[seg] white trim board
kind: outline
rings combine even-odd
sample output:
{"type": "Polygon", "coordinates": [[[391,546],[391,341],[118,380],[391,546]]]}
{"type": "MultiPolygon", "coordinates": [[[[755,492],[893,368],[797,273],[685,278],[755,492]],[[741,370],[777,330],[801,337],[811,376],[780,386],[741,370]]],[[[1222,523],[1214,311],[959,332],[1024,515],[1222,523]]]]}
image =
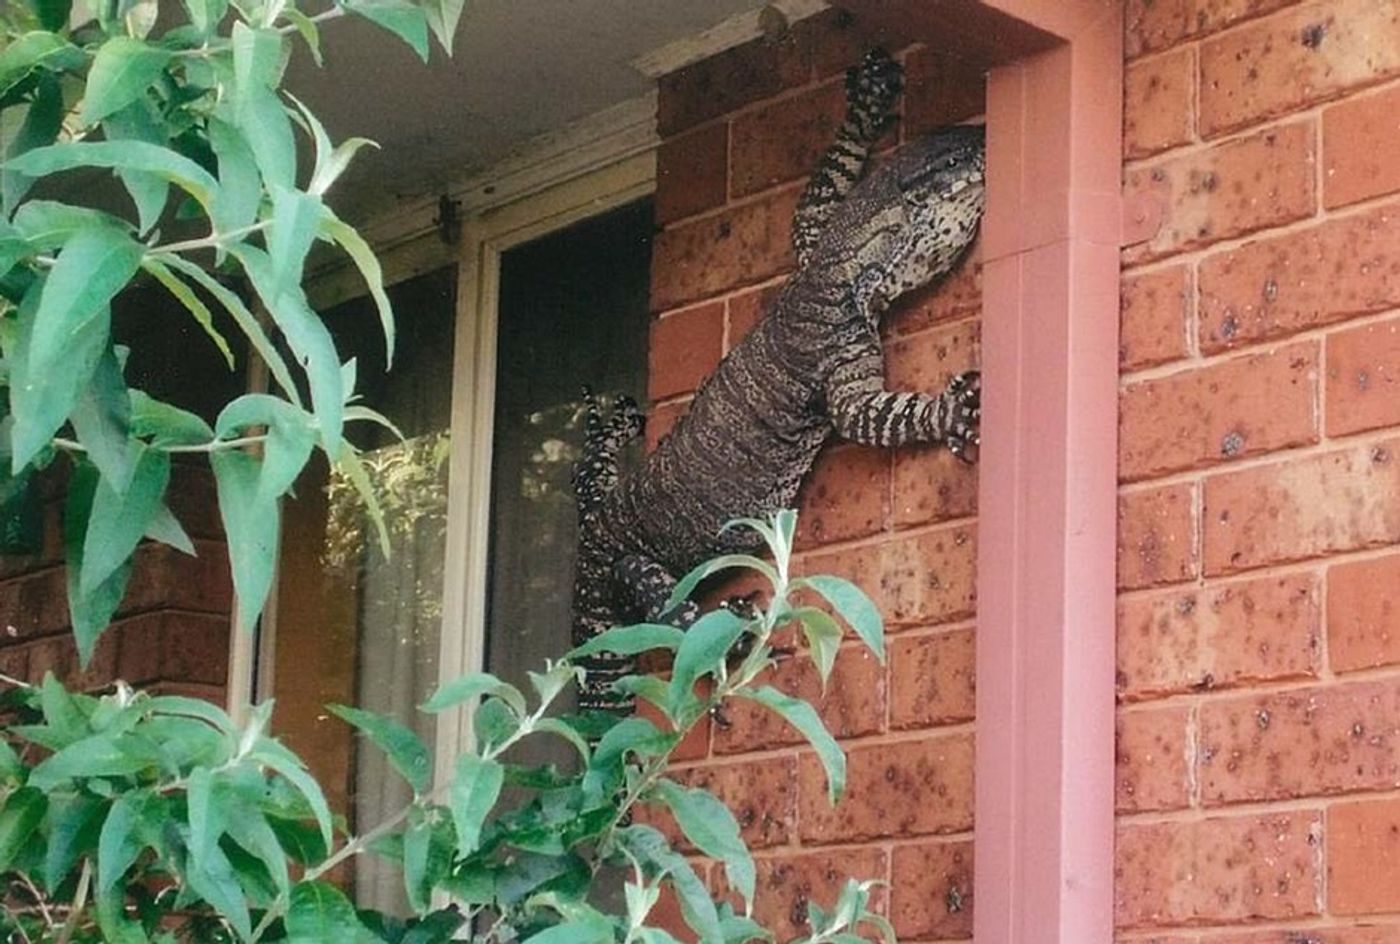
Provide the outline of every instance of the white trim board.
{"type": "Polygon", "coordinates": [[[696,35],[671,42],[632,60],[633,67],[649,77],[655,79],[744,43],[766,35],[765,18],[773,11],[791,24],[815,15],[830,6],[825,0],[774,0],[764,7],[730,17],[715,26],[696,35]]]}

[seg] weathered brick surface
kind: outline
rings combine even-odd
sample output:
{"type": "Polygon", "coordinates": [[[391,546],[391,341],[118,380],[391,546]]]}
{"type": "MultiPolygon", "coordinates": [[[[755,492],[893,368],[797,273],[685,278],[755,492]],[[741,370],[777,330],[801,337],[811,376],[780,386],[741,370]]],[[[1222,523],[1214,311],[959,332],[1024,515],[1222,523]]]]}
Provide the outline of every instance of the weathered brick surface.
{"type": "Polygon", "coordinates": [[[806,178],[816,165],[839,126],[845,111],[844,89],[840,83],[833,82],[792,97],[786,97],[736,118],[733,127],[730,188],[733,196],[742,197],[782,183],[806,178]]]}
{"type": "Polygon", "coordinates": [[[803,754],[800,767],[799,820],[802,840],[817,842],[848,842],[895,836],[903,837],[962,832],[972,827],[973,744],[971,735],[959,733],[899,742],[856,747],[848,750],[848,788],[844,799],[834,808],[829,804],[825,777],[820,763],[813,754],[803,754]]]}
{"type": "Polygon", "coordinates": [[[1314,686],[1281,692],[1208,701],[1200,709],[1199,777],[1202,802],[1207,805],[1256,800],[1270,800],[1400,787],[1400,681],[1377,681],[1314,686]]]}
{"type": "Polygon", "coordinates": [[[1319,344],[1310,340],[1134,384],[1124,390],[1120,405],[1119,468],[1123,480],[1137,480],[1318,441],[1316,398],[1319,384],[1319,344]]]}
{"type": "Polygon", "coordinates": [[[724,353],[725,307],[722,302],[714,302],[666,314],[654,320],[651,329],[648,363],[648,396],[654,400],[694,391],[703,379],[711,373],[724,353]]]}
{"type": "Polygon", "coordinates": [[[970,629],[895,639],[890,646],[890,724],[895,729],[925,728],[971,720],[975,712],[975,636],[970,629]]]}
{"type": "Polygon", "coordinates": [[[1188,691],[1204,691],[1256,682],[1315,676],[1320,669],[1321,650],[1320,581],[1312,573],[1231,582],[1207,588],[1182,588],[1120,601],[1118,611],[1118,691],[1126,698],[1135,700],[1188,691]]]}
{"type": "Polygon", "coordinates": [[[1125,259],[1136,263],[1310,216],[1316,207],[1315,137],[1312,123],[1294,122],[1200,151],[1167,158],[1148,167],[1135,168],[1125,175],[1125,197],[1143,196],[1162,201],[1165,207],[1163,224],[1150,240],[1125,251],[1125,259]]]}
{"type": "Polygon", "coordinates": [[[658,83],[658,128],[664,138],[697,124],[803,84],[811,75],[811,59],[808,45],[789,35],[776,42],[754,40],[683,68],[661,78],[658,83]]]}
{"type": "Polygon", "coordinates": [[[1190,268],[1182,265],[1138,275],[1124,275],[1121,286],[1120,311],[1120,366],[1125,370],[1134,370],[1178,359],[1187,356],[1187,320],[1195,307],[1190,268]]]}
{"type": "Polygon", "coordinates": [[[1377,558],[1334,565],[1327,573],[1327,634],[1330,662],[1334,671],[1344,672],[1400,663],[1400,553],[1377,558]]]}
{"type": "Polygon", "coordinates": [[[873,534],[886,528],[890,517],[891,456],[888,450],[840,443],[824,450],[799,492],[798,547],[808,547],[873,534]]]}
{"type": "Polygon", "coordinates": [[[1333,913],[1347,915],[1400,911],[1400,799],[1335,804],[1328,810],[1326,827],[1330,851],[1327,864],[1329,908],[1333,913]]]}
{"type": "Polygon", "coordinates": [[[1323,111],[1324,203],[1329,209],[1400,190],[1400,162],[1394,159],[1400,144],[1400,85],[1342,102],[1323,111]]]}
{"type": "Polygon", "coordinates": [[[945,521],[974,515],[977,509],[978,477],[976,465],[959,459],[946,449],[935,447],[913,447],[895,451],[893,459],[893,482],[891,508],[894,525],[901,527],[945,521]]]}
{"type": "MultiPolygon", "coordinates": [[[[735,760],[724,764],[693,768],[675,777],[691,787],[703,787],[718,797],[734,814],[745,842],[755,849],[785,844],[794,835],[797,794],[797,763],[791,756],[753,761],[735,760]]],[[[637,821],[653,825],[665,832],[680,848],[690,850],[669,814],[657,805],[637,807],[637,821]]]]}
{"type": "MultiPolygon", "coordinates": [[[[761,857],[757,860],[757,892],[753,917],[780,940],[792,940],[810,931],[807,921],[808,902],[812,902],[829,911],[848,878],[868,879],[883,876],[888,866],[886,852],[877,848],[862,847],[831,853],[761,857]]],[[[883,910],[883,895],[877,895],[872,904],[878,910],[883,910]]]]}
{"type": "Polygon", "coordinates": [[[1322,0],[1294,8],[1203,43],[1201,50],[1200,120],[1202,133],[1211,135],[1282,114],[1400,73],[1400,45],[1392,41],[1400,31],[1400,3],[1395,0],[1322,0]]]}
{"type": "Polygon", "coordinates": [[[1326,374],[1326,430],[1329,435],[1340,435],[1387,426],[1400,425],[1400,317],[1337,331],[1327,336],[1325,352],[1326,374]]]}
{"type": "Polygon", "coordinates": [[[729,127],[728,123],[717,123],[662,142],[657,151],[657,180],[654,201],[654,212],[657,224],[664,224],[723,205],[727,197],[728,181],[729,127]]]}
{"type": "Polygon", "coordinates": [[[900,940],[925,939],[951,940],[971,938],[972,934],[974,895],[973,882],[974,852],[973,843],[965,841],[939,841],[897,847],[893,854],[892,873],[905,879],[896,885],[892,900],[890,917],[900,940]]]}
{"type": "MultiPolygon", "coordinates": [[[[1400,939],[1400,926],[1392,923],[1382,927],[1372,926],[1369,920],[1366,927],[1295,927],[1279,930],[1206,934],[1200,938],[1199,944],[1391,944],[1400,939]]],[[[1189,944],[1196,944],[1194,938],[1189,944]]]]}
{"type": "Polygon", "coordinates": [[[1121,813],[1184,808],[1190,803],[1190,776],[1188,757],[1191,750],[1190,711],[1187,707],[1171,707],[1121,713],[1118,719],[1116,743],[1116,806],[1121,813]]]}
{"type": "Polygon", "coordinates": [[[1129,158],[1142,158],[1189,142],[1194,132],[1194,105],[1196,72],[1195,49],[1189,47],[1127,66],[1124,75],[1124,155],[1129,158]]]}
{"type": "Polygon", "coordinates": [[[980,361],[980,323],[975,320],[963,320],[911,335],[901,336],[885,344],[886,376],[889,389],[918,391],[933,394],[941,393],[953,375],[977,366],[980,361]]]}
{"type": "Polygon", "coordinates": [[[1152,51],[1166,48],[1186,39],[1214,32],[1242,21],[1298,2],[1298,0],[1127,0],[1125,7],[1125,45],[1128,56],[1133,57],[1152,51]]]}
{"type": "Polygon", "coordinates": [[[1205,569],[1208,574],[1228,573],[1266,564],[1295,560],[1400,541],[1400,440],[1390,439],[1378,443],[1355,446],[1208,478],[1205,483],[1203,520],[1205,569]]]}
{"type": "Polygon", "coordinates": [[[1320,913],[1322,818],[1318,812],[1292,811],[1194,821],[1119,826],[1115,876],[1115,919],[1120,928],[1163,926],[1205,923],[1235,923],[1251,919],[1291,919],[1320,913]]]}
{"type": "Polygon", "coordinates": [[[1117,573],[1119,589],[1132,589],[1180,582],[1196,575],[1199,571],[1193,489],[1190,484],[1179,484],[1131,493],[1118,498],[1118,519],[1117,573]]]}
{"type": "Polygon", "coordinates": [[[964,261],[940,283],[925,288],[900,299],[885,318],[884,329],[891,334],[908,334],[920,331],[942,322],[954,320],[979,313],[981,307],[982,271],[980,260],[980,241],[976,241],[968,250],[964,261]]]}

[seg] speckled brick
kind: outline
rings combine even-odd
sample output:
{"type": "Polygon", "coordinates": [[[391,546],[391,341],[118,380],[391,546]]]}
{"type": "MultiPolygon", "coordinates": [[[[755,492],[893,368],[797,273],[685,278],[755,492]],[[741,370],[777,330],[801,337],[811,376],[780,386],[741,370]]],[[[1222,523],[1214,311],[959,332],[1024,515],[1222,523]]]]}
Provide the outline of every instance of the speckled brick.
{"type": "MultiPolygon", "coordinates": [[[[682,763],[704,758],[709,755],[712,724],[711,719],[707,718],[697,723],[675,748],[672,754],[674,760],[682,763]]],[[[658,729],[665,731],[674,730],[670,723],[663,717],[659,709],[643,699],[638,699],[636,705],[636,713],[641,717],[651,721],[658,729]]]]}
{"type": "Polygon", "coordinates": [[[1187,355],[1187,321],[1195,305],[1189,266],[1180,265],[1139,275],[1125,274],[1121,282],[1119,361],[1123,370],[1134,370],[1182,358],[1187,355]]]}
{"type": "Polygon", "coordinates": [[[904,134],[910,138],[981,115],[985,111],[986,93],[986,76],[984,71],[945,48],[926,46],[911,53],[906,64],[906,80],[903,105],[904,134]]]}
{"type": "Polygon", "coordinates": [[[109,628],[97,640],[90,660],[86,668],[80,666],[74,637],[68,632],[35,640],[27,644],[27,681],[37,685],[50,672],[68,688],[81,691],[96,691],[109,685],[118,678],[117,658],[120,642],[118,633],[109,628]]]}
{"type": "Polygon", "coordinates": [[[1325,350],[1326,378],[1326,427],[1329,435],[1341,435],[1400,424],[1400,317],[1338,331],[1328,335],[1325,350]]]}
{"type": "Polygon", "coordinates": [[[973,843],[965,841],[948,841],[896,846],[892,863],[893,886],[890,918],[900,940],[923,939],[953,940],[970,938],[972,934],[975,895],[973,885],[974,859],[973,843]]]}
{"type": "Polygon", "coordinates": [[[1394,159],[1400,148],[1400,87],[1391,87],[1375,94],[1362,95],[1328,108],[1323,112],[1324,206],[1334,208],[1400,190],[1400,162],[1394,159]]]}
{"type": "Polygon", "coordinates": [[[1132,57],[1171,46],[1185,39],[1214,32],[1236,23],[1298,2],[1298,0],[1127,0],[1125,7],[1125,45],[1127,54],[1132,57]]]}
{"type": "Polygon", "coordinates": [[[1181,809],[1190,803],[1190,773],[1188,761],[1190,750],[1190,710],[1185,705],[1122,712],[1118,715],[1116,731],[1115,772],[1116,810],[1121,813],[1181,809]]]}
{"type": "Polygon", "coordinates": [[[1143,158],[1189,142],[1194,132],[1194,105],[1196,66],[1194,47],[1187,47],[1176,51],[1128,66],[1124,74],[1124,155],[1129,158],[1143,158]]]}
{"type": "Polygon", "coordinates": [[[1301,231],[1256,241],[1234,250],[1214,255],[1200,265],[1200,344],[1206,352],[1282,336],[1356,315],[1382,311],[1400,304],[1400,211],[1391,203],[1347,218],[1330,220],[1301,231]]]}
{"type": "Polygon", "coordinates": [[[1381,558],[1337,564],[1328,570],[1327,623],[1328,649],[1331,667],[1339,673],[1400,663],[1400,554],[1392,554],[1381,558]]]}
{"type": "Polygon", "coordinates": [[[971,516],[977,513],[978,483],[977,466],[955,456],[941,445],[901,448],[893,453],[893,476],[892,507],[893,523],[898,527],[937,523],[971,516]]]}
{"type": "Polygon", "coordinates": [[[1196,576],[1199,566],[1196,545],[1193,485],[1177,484],[1120,495],[1118,504],[1117,577],[1119,589],[1133,589],[1181,582],[1196,576]]]}
{"type": "Polygon", "coordinates": [[[791,224],[800,188],[793,187],[663,231],[654,239],[653,250],[651,303],[654,310],[664,310],[700,300],[740,286],[761,281],[791,269],[795,261],[791,247],[791,224]]]}
{"type": "Polygon", "coordinates": [[[1400,940],[1400,924],[1387,924],[1383,926],[1371,926],[1369,921],[1365,927],[1295,927],[1282,930],[1233,932],[1205,934],[1200,939],[1199,944],[1394,944],[1400,940]]]}
{"type": "Polygon", "coordinates": [[[797,87],[807,82],[811,74],[810,46],[791,34],[773,42],[757,39],[684,67],[658,79],[658,130],[664,138],[697,124],[770,97],[787,88],[797,87]]]}
{"type": "Polygon", "coordinates": [[[889,389],[925,392],[934,395],[941,393],[954,375],[976,367],[980,362],[980,320],[969,319],[935,327],[916,334],[901,336],[885,344],[886,376],[889,389]]]}
{"type": "Polygon", "coordinates": [[[653,320],[648,351],[648,397],[658,400],[694,391],[715,368],[723,355],[725,324],[725,307],[723,302],[714,302],[666,314],[653,320]]]}
{"type": "Polygon", "coordinates": [[[799,511],[797,547],[806,548],[873,534],[884,529],[890,517],[891,454],[889,450],[844,443],[839,443],[825,449],[802,484],[798,498],[799,511]]]}
{"type": "MultiPolygon", "coordinates": [[[[814,903],[829,912],[849,877],[859,880],[883,878],[887,868],[885,852],[877,848],[859,847],[832,852],[764,856],[757,859],[757,891],[753,917],[781,941],[792,940],[810,931],[807,921],[809,903],[814,903]]],[[[874,909],[883,913],[885,893],[876,891],[872,904],[874,909]]]]}
{"type": "Polygon", "coordinates": [[[1200,125],[1203,134],[1212,135],[1276,116],[1400,73],[1400,44],[1393,40],[1400,32],[1400,0],[1326,0],[1305,4],[1203,43],[1201,53],[1200,125]]]}
{"type": "MultiPolygon", "coordinates": [[[[830,731],[840,739],[877,733],[883,728],[886,696],[883,667],[864,645],[844,647],[840,650],[824,693],[817,669],[805,652],[784,661],[762,681],[806,701],[816,708],[830,731]]],[[[714,738],[715,753],[728,754],[806,743],[804,737],[773,711],[743,699],[734,699],[724,707],[728,727],[717,727],[714,738]]]]}
{"type": "Polygon", "coordinates": [[[1318,685],[1281,692],[1208,701],[1199,708],[1199,777],[1202,802],[1206,805],[1329,795],[1358,790],[1400,788],[1400,684],[1392,680],[1318,685]]]}
{"type": "Polygon", "coordinates": [[[889,657],[891,684],[890,722],[892,727],[898,729],[922,728],[963,722],[973,719],[975,712],[975,637],[972,630],[957,630],[907,638],[896,638],[891,642],[889,657]]]}
{"type": "Polygon", "coordinates": [[[654,209],[657,224],[666,224],[723,205],[727,199],[728,179],[729,123],[720,122],[663,141],[657,149],[657,175],[654,209]]]}
{"type": "Polygon", "coordinates": [[[1255,682],[1314,677],[1320,669],[1320,583],[1316,574],[1304,573],[1229,582],[1204,589],[1184,588],[1121,600],[1118,606],[1117,680],[1119,693],[1130,701],[1188,691],[1205,691],[1255,682]]]}
{"type": "Polygon", "coordinates": [[[1307,341],[1131,384],[1120,395],[1119,470],[1123,480],[1145,479],[1318,441],[1317,400],[1319,384],[1319,344],[1307,341]]]}
{"type": "Polygon", "coordinates": [[[804,842],[855,841],[894,836],[903,837],[959,832],[971,829],[973,796],[973,741],[970,732],[927,737],[919,740],[861,746],[848,750],[848,784],[845,798],[833,808],[828,801],[825,776],[819,761],[810,753],[802,755],[799,773],[799,829],[804,842]]]}
{"type": "Polygon", "coordinates": [[[1205,483],[1203,521],[1205,569],[1208,574],[1223,574],[1272,563],[1306,559],[1330,553],[1400,541],[1400,440],[1392,439],[1209,477],[1205,483]]]}
{"type": "MultiPolygon", "coordinates": [[[[675,777],[691,787],[703,787],[719,798],[731,811],[740,825],[742,838],[751,847],[757,849],[786,843],[793,834],[796,803],[796,763],[794,758],[782,757],[751,761],[730,761],[723,764],[689,769],[675,777]]],[[[678,839],[680,834],[668,813],[652,804],[638,809],[637,820],[657,826],[684,848],[689,847],[678,839]]]]}
{"type": "Polygon", "coordinates": [[[160,681],[188,682],[224,686],[227,680],[230,621],[226,615],[157,611],[122,620],[109,629],[120,639],[116,668],[117,676],[134,685],[147,685],[160,681]]]}
{"type": "Polygon", "coordinates": [[[1197,923],[1231,923],[1261,919],[1286,920],[1320,913],[1322,821],[1320,813],[1302,810],[1203,820],[1119,826],[1115,874],[1115,919],[1119,928],[1157,927],[1197,923]]]}
{"type": "Polygon", "coordinates": [[[780,99],[738,117],[733,121],[730,190],[733,197],[746,196],[779,184],[808,177],[835,136],[845,112],[845,94],[841,83],[834,82],[780,99]]]}
{"type": "Polygon", "coordinates": [[[973,243],[955,269],[941,281],[908,294],[900,299],[885,316],[884,329],[891,334],[912,334],[943,322],[961,319],[978,313],[981,307],[982,289],[982,271],[979,239],[973,243]]]}
{"type": "Polygon", "coordinates": [[[1400,800],[1392,799],[1336,804],[1327,812],[1328,866],[1328,904],[1332,913],[1345,915],[1370,914],[1400,911],[1400,800]]]}
{"type": "Polygon", "coordinates": [[[1157,232],[1148,241],[1127,247],[1122,254],[1126,262],[1135,263],[1202,246],[1310,216],[1316,207],[1315,135],[1311,123],[1295,122],[1199,151],[1168,157],[1149,166],[1136,168],[1125,173],[1124,198],[1145,197],[1163,203],[1163,221],[1157,232]]]}
{"type": "Polygon", "coordinates": [[[975,612],[976,530],[964,524],[911,535],[903,535],[878,544],[812,554],[802,561],[802,572],[832,574],[849,579],[871,596],[889,628],[947,622],[968,618],[975,612]]]}

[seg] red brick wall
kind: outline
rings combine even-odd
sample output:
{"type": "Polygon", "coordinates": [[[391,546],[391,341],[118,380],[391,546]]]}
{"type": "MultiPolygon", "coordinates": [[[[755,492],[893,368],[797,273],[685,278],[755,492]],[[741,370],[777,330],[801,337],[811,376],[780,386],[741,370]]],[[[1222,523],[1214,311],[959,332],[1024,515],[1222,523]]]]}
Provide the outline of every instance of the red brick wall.
{"type": "Polygon", "coordinates": [[[113,625],[101,637],[87,672],[80,672],[68,616],[63,560],[61,518],[63,501],[61,472],[46,480],[43,547],[36,556],[0,558],[0,673],[37,683],[50,670],[68,685],[97,690],[118,678],[138,686],[199,696],[222,702],[226,684],[232,591],[227,556],[209,469],[180,465],[174,470],[167,502],[196,545],[198,557],[190,557],[164,546],[147,542],[137,551],[137,565],[113,625]]]}
{"type": "MultiPolygon", "coordinates": [[[[809,897],[829,905],[846,875],[886,879],[892,887],[882,900],[904,942],[970,938],[972,897],[974,563],[976,532],[976,475],[942,450],[889,451],[838,444],[827,449],[801,495],[800,569],[848,576],[872,594],[888,622],[890,661],[882,667],[853,641],[843,649],[824,700],[811,662],[798,657],[781,668],[775,684],[814,699],[850,754],[850,788],[842,805],[829,808],[819,765],[794,732],[777,722],[735,709],[731,729],[704,731],[685,748],[686,776],[709,785],[734,807],[759,860],[758,915],[786,940],[801,930],[809,897]]],[[[660,148],[651,350],[652,442],[683,412],[695,387],[756,320],[793,264],[789,239],[793,205],[843,115],[842,72],[876,40],[833,11],[800,24],[782,40],[749,43],[660,80],[660,148]]],[[[887,374],[893,388],[935,391],[978,359],[980,274],[970,262],[943,287],[911,300],[888,318],[887,374]]],[[[909,72],[899,131],[889,141],[982,113],[984,80],[935,50],[910,47],[899,53],[909,72]]]]}
{"type": "Polygon", "coordinates": [[[1400,584],[1400,186],[1400,3],[1395,0],[1128,0],[1124,178],[1127,193],[1162,201],[1161,230],[1123,252],[1119,601],[1118,862],[1116,912],[1121,941],[1169,944],[1375,944],[1400,937],[1400,584]]]}

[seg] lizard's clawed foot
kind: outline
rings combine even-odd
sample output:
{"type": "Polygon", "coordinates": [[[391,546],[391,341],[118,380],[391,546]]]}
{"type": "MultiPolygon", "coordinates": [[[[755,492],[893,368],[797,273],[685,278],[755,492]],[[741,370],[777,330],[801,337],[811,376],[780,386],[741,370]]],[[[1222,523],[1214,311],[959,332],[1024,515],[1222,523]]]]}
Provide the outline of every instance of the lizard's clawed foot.
{"type": "Polygon", "coordinates": [[[859,129],[867,141],[875,142],[890,122],[894,105],[903,86],[902,67],[883,49],[877,48],[867,53],[860,63],[846,72],[847,118],[859,129]]]}
{"type": "Polygon", "coordinates": [[[950,382],[943,395],[945,408],[945,441],[950,451],[958,458],[970,463],[976,461],[980,442],[980,395],[981,391],[980,372],[973,370],[957,375],[950,382]]]}

